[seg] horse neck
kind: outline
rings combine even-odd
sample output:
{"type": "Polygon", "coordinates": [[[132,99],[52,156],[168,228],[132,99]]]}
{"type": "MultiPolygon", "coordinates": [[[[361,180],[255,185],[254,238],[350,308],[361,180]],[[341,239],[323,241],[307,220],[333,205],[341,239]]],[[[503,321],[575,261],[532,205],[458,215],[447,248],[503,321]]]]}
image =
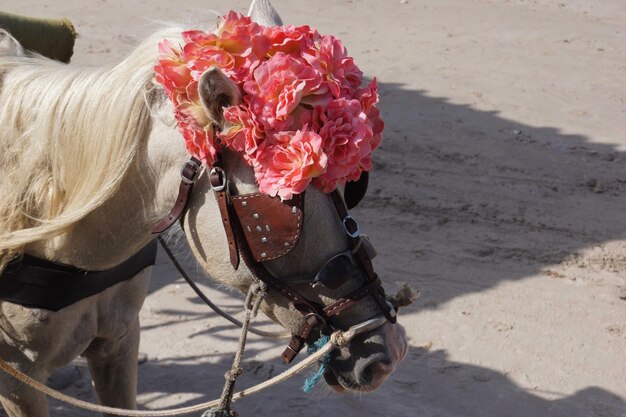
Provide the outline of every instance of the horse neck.
{"type": "Polygon", "coordinates": [[[121,263],[155,237],[151,232],[155,224],[168,213],[169,209],[174,205],[180,180],[180,165],[189,158],[178,131],[158,120],[152,120],[150,128],[124,178],[111,198],[75,225],[67,235],[44,243],[44,256],[48,258],[87,269],[102,269],[111,267],[121,263]]]}

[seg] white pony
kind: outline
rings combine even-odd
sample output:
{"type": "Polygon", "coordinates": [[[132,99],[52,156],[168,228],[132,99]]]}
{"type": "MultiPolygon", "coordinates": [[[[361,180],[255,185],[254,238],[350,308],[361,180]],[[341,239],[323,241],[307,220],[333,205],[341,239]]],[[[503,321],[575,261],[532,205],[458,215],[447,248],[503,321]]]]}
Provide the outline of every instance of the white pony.
{"type": "MultiPolygon", "coordinates": [[[[173,120],[173,108],[153,79],[158,44],[164,37],[177,41],[183,28],[171,28],[151,36],[122,62],[110,68],[85,68],[65,65],[37,56],[25,56],[17,43],[5,33],[0,43],[0,263],[0,271],[17,255],[25,254],[90,270],[102,270],[118,265],[153,239],[151,228],[174,204],[180,179],[180,167],[189,157],[173,120]]],[[[147,293],[150,268],[104,291],[56,311],[28,307],[0,300],[0,358],[39,381],[45,381],[52,370],[83,354],[88,360],[99,402],[114,407],[135,408],[139,330],[138,314],[147,293]]],[[[383,382],[406,353],[406,340],[401,326],[389,323],[356,339],[350,347],[336,351],[325,378],[337,390],[371,391],[383,382]]],[[[205,174],[197,182],[182,226],[195,256],[212,280],[247,291],[253,276],[244,264],[235,272],[229,262],[229,253],[219,211],[205,174]]],[[[297,247],[287,256],[267,263],[268,268],[276,277],[312,277],[331,256],[345,250],[348,244],[330,197],[311,187],[306,194],[307,219],[297,247]]],[[[10,417],[45,417],[49,415],[45,396],[0,373],[0,402],[10,417]]],[[[270,318],[295,333],[303,316],[282,296],[271,291],[261,307],[270,318]]],[[[224,162],[230,180],[239,193],[257,192],[252,170],[236,154],[224,153],[224,162]]],[[[291,282],[305,296],[325,306],[363,284],[360,276],[336,289],[313,290],[304,279],[291,282]]],[[[362,301],[337,317],[336,326],[347,326],[379,314],[374,302],[362,301]]],[[[279,25],[280,19],[267,1],[254,1],[249,14],[264,25],[279,25]]],[[[209,104],[215,96],[233,88],[217,85],[204,102],[209,104]]]]}

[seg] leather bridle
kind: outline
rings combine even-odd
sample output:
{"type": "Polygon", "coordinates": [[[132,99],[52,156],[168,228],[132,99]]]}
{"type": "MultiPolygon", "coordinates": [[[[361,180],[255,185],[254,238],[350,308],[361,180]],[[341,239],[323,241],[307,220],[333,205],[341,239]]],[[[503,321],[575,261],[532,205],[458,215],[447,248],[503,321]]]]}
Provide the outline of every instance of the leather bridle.
{"type": "MultiPolygon", "coordinates": [[[[354,218],[350,215],[338,190],[331,192],[332,200],[351,244],[350,250],[333,256],[324,266],[323,270],[338,257],[345,256],[361,270],[366,279],[366,284],[328,305],[324,306],[308,299],[268,271],[263,262],[283,256],[293,250],[300,236],[304,214],[304,195],[297,195],[286,201],[261,193],[231,195],[228,179],[219,155],[209,173],[209,181],[217,201],[228,243],[231,263],[234,269],[238,268],[241,257],[249,269],[258,279],[290,301],[294,308],[303,314],[304,318],[299,330],[293,335],[281,357],[285,363],[290,363],[302,349],[314,330],[329,334],[333,329],[330,323],[332,318],[367,297],[372,298],[390,323],[396,323],[396,309],[387,301],[380,279],[374,271],[372,262],[375,252],[366,236],[361,234],[354,218]]],[[[153,230],[154,235],[163,232],[179,219],[186,209],[195,183],[201,171],[201,162],[194,157],[181,168],[181,181],[176,202],[166,217],[161,220],[153,230]]],[[[315,289],[318,284],[332,288],[332,278],[327,281],[317,278],[311,283],[315,289]]]]}

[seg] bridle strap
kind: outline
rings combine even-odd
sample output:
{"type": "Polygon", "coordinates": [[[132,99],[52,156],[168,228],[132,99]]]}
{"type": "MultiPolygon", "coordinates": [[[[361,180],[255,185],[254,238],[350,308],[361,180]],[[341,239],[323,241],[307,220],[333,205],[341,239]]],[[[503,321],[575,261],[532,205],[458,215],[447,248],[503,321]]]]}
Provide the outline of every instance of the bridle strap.
{"type": "Polygon", "coordinates": [[[303,348],[306,342],[313,330],[326,324],[317,314],[310,314],[306,315],[297,333],[293,334],[287,346],[281,355],[283,362],[288,364],[291,363],[303,348]]]}
{"type": "Polygon", "coordinates": [[[323,308],[324,317],[330,317],[338,314],[364,298],[369,295],[373,295],[382,288],[379,280],[372,281],[360,288],[328,305],[323,308]]]}
{"type": "Polygon", "coordinates": [[[178,196],[174,205],[169,212],[152,230],[152,234],[159,234],[165,231],[173,225],[178,220],[185,210],[188,204],[195,181],[196,181],[201,168],[201,161],[193,157],[184,164],[181,170],[181,182],[179,186],[178,196]]]}
{"type": "MultiPolygon", "coordinates": [[[[293,335],[287,347],[281,356],[284,362],[290,363],[303,347],[314,329],[328,329],[327,319],[342,312],[367,296],[371,296],[391,323],[395,323],[396,318],[386,300],[380,280],[374,271],[370,255],[360,242],[358,227],[350,215],[338,190],[333,191],[331,195],[339,217],[351,240],[354,254],[358,264],[365,273],[367,284],[327,306],[323,307],[309,300],[288,285],[273,276],[262,263],[256,261],[246,240],[242,226],[233,208],[228,187],[228,180],[222,168],[221,158],[219,156],[209,174],[209,179],[217,201],[229,247],[230,261],[234,269],[238,268],[241,257],[252,273],[261,281],[290,301],[294,307],[305,316],[304,320],[297,333],[293,335]]],[[[200,171],[200,161],[192,157],[190,161],[186,162],[181,171],[181,182],[176,202],[166,217],[155,226],[152,233],[159,234],[171,227],[187,208],[193,187],[200,171]]]]}
{"type": "MultiPolygon", "coordinates": [[[[340,219],[352,241],[353,247],[356,248],[354,254],[358,263],[366,274],[368,281],[372,284],[374,289],[369,293],[377,304],[385,316],[392,324],[397,322],[397,318],[394,311],[390,306],[386,299],[383,287],[381,286],[379,278],[374,270],[371,257],[363,245],[359,241],[361,238],[358,226],[349,214],[345,202],[336,188],[331,194],[332,199],[340,219]],[[348,230],[349,224],[351,223],[346,220],[352,220],[354,223],[355,230],[348,230]]],[[[333,310],[335,304],[339,305],[340,299],[326,308],[333,310]]],[[[355,303],[353,302],[342,308],[340,311],[355,303]]],[[[352,298],[348,295],[347,299],[352,298]]]]}
{"type": "Polygon", "coordinates": [[[222,168],[221,154],[218,154],[217,159],[209,174],[209,180],[217,201],[220,212],[223,225],[227,239],[229,250],[229,255],[231,264],[236,271],[240,261],[237,240],[234,233],[232,221],[232,209],[228,187],[228,181],[225,173],[222,168]]]}
{"type": "MultiPolygon", "coordinates": [[[[272,276],[263,265],[255,261],[246,244],[241,227],[236,217],[231,214],[232,209],[227,185],[228,181],[221,167],[221,159],[218,153],[218,158],[209,174],[209,180],[216,196],[229,246],[231,264],[237,270],[239,263],[239,249],[236,241],[242,242],[241,253],[245,263],[252,272],[262,281],[291,301],[296,309],[304,314],[314,313],[319,315],[322,311],[322,307],[311,302],[281,281],[272,276]]],[[[152,234],[162,233],[174,224],[180,217],[188,205],[193,185],[197,179],[200,168],[200,161],[194,157],[184,164],[181,170],[181,181],[176,202],[170,211],[154,228],[152,234]]]]}

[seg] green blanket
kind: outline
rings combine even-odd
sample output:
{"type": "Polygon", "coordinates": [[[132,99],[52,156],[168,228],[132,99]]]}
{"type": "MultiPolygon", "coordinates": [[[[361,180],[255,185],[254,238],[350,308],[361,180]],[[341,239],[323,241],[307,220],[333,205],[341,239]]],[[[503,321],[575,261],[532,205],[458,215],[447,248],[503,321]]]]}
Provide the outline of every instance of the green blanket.
{"type": "Polygon", "coordinates": [[[6,29],[10,33],[18,40],[25,49],[34,51],[40,54],[62,62],[69,62],[72,55],[76,34],[74,27],[70,21],[66,18],[56,19],[46,19],[26,17],[0,12],[0,28],[6,29]]]}

